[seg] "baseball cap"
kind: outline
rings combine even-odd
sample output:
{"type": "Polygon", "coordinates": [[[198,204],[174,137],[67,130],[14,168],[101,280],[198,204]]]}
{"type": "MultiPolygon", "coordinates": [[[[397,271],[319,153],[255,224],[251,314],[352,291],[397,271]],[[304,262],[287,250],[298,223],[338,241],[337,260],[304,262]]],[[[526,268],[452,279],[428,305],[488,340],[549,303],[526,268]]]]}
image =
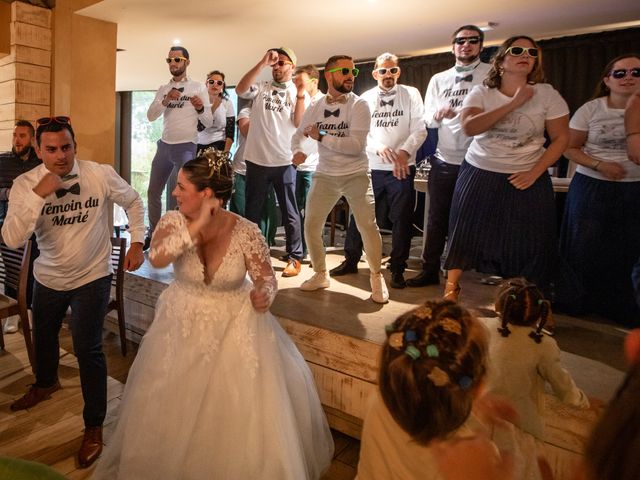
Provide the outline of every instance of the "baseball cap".
{"type": "Polygon", "coordinates": [[[270,50],[273,50],[288,57],[295,66],[297,63],[297,58],[294,52],[291,48],[282,46],[284,47],[271,48],[270,50]]]}

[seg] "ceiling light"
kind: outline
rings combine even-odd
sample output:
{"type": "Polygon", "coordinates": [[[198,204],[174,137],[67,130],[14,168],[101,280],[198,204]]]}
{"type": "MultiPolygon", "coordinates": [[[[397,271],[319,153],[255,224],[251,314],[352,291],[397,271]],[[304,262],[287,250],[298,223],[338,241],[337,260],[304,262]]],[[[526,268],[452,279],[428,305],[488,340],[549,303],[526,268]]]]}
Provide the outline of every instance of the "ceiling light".
{"type": "Polygon", "coordinates": [[[177,38],[173,40],[173,45],[176,46],[182,45],[181,44],[181,40],[178,38],[177,38]]]}
{"type": "Polygon", "coordinates": [[[477,23],[476,26],[477,26],[484,32],[493,30],[499,26],[498,22],[487,21],[485,22],[477,23]]]}

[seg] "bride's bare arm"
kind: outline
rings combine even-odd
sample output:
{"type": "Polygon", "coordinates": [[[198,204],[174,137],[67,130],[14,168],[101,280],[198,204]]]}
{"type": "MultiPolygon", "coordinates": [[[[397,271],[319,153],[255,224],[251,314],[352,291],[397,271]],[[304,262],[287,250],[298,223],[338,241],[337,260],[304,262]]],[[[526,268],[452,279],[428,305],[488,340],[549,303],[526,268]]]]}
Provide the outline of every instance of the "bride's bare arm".
{"type": "Polygon", "coordinates": [[[254,288],[250,295],[252,304],[256,311],[263,312],[267,311],[275,298],[277,291],[277,281],[270,260],[268,247],[264,238],[260,232],[257,226],[253,225],[247,230],[247,241],[244,248],[245,263],[249,274],[254,284],[254,288]]]}

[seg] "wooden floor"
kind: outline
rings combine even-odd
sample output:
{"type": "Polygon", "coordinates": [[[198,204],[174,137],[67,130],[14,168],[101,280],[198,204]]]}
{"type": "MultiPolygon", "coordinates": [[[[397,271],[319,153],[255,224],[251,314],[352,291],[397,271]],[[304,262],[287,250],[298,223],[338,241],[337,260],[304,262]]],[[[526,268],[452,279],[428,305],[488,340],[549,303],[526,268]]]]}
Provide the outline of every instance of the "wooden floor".
{"type": "MultiPolygon", "coordinates": [[[[279,277],[284,263],[276,259],[283,253],[274,248],[272,257],[279,281],[279,293],[272,310],[296,342],[307,360],[318,353],[314,349],[323,335],[332,335],[344,363],[371,362],[384,338],[384,325],[408,308],[429,298],[441,296],[442,286],[391,290],[391,302],[383,307],[369,301],[368,271],[365,263],[360,264],[360,274],[332,279],[331,288],[317,292],[300,292],[298,284],[313,274],[306,264],[300,276],[288,279],[279,277]],[[356,342],[365,345],[366,349],[354,347],[356,342]],[[359,348],[360,357],[351,358],[359,348]],[[302,311],[305,319],[297,321],[302,311]]],[[[89,478],[91,471],[77,469],[74,458],[82,436],[82,405],[77,366],[72,351],[70,335],[64,328],[61,337],[61,382],[64,388],[46,402],[29,411],[11,413],[9,406],[33,380],[28,364],[23,339],[20,334],[6,335],[6,352],[0,352],[0,454],[39,461],[52,466],[71,479],[89,478]]],[[[620,381],[624,364],[621,352],[624,332],[597,319],[580,319],[557,315],[558,326],[556,338],[563,351],[562,359],[578,383],[589,396],[608,399],[620,381]]],[[[557,404],[550,404],[547,409],[555,414],[547,420],[550,449],[548,453],[558,479],[569,478],[566,468],[572,458],[578,458],[594,416],[575,413],[557,404]]],[[[129,341],[129,354],[122,358],[118,336],[105,330],[104,342],[109,374],[109,403],[105,429],[112,427],[123,387],[138,346],[129,341]]],[[[335,456],[330,469],[322,480],[345,480],[355,478],[360,446],[358,441],[334,430],[335,456]]],[[[142,318],[151,321],[158,289],[171,280],[171,270],[152,270],[146,264],[137,280],[131,276],[127,279],[136,283],[132,299],[148,301],[149,310],[142,318]]],[[[467,275],[463,280],[463,304],[482,315],[487,313],[496,288],[481,284],[477,275],[467,275]]],[[[341,252],[331,249],[327,259],[330,268],[342,261],[341,252]]],[[[409,262],[414,272],[407,272],[407,277],[413,276],[420,263],[415,257],[409,262]]],[[[132,330],[127,333],[138,340],[145,329],[132,330]]],[[[328,386],[316,378],[320,393],[328,386]]],[[[127,314],[127,321],[136,320],[135,311],[127,314]]],[[[375,377],[361,376],[373,384],[375,377]]]]}
{"type": "MultiPolygon", "coordinates": [[[[72,480],[89,479],[94,469],[78,469],[74,456],[80,444],[83,432],[82,409],[82,400],[77,362],[72,353],[70,332],[63,327],[60,337],[61,346],[60,379],[63,388],[46,401],[29,411],[13,412],[9,409],[10,403],[22,394],[34,380],[28,362],[22,334],[5,335],[6,349],[0,352],[0,456],[11,456],[39,462],[49,465],[72,480]]],[[[108,380],[108,409],[105,429],[112,428],[125,381],[137,350],[137,344],[128,341],[129,352],[125,358],[121,355],[119,338],[112,333],[104,332],[104,347],[110,376],[108,380]]],[[[322,480],[350,480],[355,477],[359,453],[360,441],[333,430],[335,446],[334,462],[322,480]]]]}

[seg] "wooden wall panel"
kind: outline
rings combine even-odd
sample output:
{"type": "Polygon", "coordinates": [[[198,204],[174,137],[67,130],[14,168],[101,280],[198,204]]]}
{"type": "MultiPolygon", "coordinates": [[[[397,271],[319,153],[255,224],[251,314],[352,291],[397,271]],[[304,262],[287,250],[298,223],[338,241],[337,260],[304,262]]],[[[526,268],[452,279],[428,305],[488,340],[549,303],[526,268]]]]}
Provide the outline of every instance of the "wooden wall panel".
{"type": "Polygon", "coordinates": [[[51,10],[31,5],[27,3],[15,1],[11,4],[12,12],[12,17],[15,21],[45,28],[50,29],[51,25],[52,14],[51,10]]]}
{"type": "Polygon", "coordinates": [[[51,48],[52,34],[51,29],[19,22],[11,22],[11,44],[17,44],[41,49],[46,50],[51,48]]]}

